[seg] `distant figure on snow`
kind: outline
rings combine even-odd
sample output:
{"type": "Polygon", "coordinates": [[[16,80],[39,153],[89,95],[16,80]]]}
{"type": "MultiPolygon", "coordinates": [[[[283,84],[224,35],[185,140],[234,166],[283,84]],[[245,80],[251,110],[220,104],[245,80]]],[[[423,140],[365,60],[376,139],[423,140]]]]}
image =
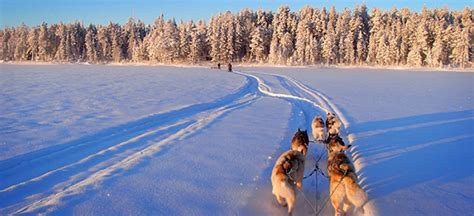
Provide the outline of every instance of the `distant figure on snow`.
{"type": "Polygon", "coordinates": [[[217,65],[217,69],[221,69],[221,64],[219,62],[217,65]]]}
{"type": "Polygon", "coordinates": [[[228,71],[231,72],[232,72],[232,64],[230,62],[228,65],[228,71]]]}

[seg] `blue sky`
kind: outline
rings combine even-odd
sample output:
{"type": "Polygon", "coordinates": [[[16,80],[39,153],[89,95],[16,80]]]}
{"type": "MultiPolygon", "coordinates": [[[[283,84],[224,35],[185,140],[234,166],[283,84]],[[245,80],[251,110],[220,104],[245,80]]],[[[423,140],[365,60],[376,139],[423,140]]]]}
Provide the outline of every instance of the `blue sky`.
{"type": "Polygon", "coordinates": [[[30,26],[38,25],[44,21],[48,23],[57,23],[61,21],[66,23],[71,22],[76,20],[81,21],[86,25],[90,23],[99,24],[105,24],[111,21],[121,23],[125,23],[128,17],[134,16],[137,19],[141,19],[147,24],[152,23],[155,18],[163,13],[167,19],[173,17],[178,21],[191,19],[195,20],[202,19],[208,20],[212,15],[229,10],[235,12],[245,8],[273,10],[274,11],[281,5],[289,5],[293,11],[298,10],[305,5],[310,5],[314,7],[325,7],[330,8],[333,4],[339,11],[345,7],[353,8],[353,6],[365,3],[369,9],[375,7],[388,10],[393,7],[402,8],[406,7],[412,10],[418,11],[424,6],[431,8],[448,6],[451,10],[462,10],[465,6],[473,7],[473,1],[465,0],[453,0],[449,1],[443,0],[424,1],[414,0],[311,0],[295,0],[291,1],[275,0],[192,0],[185,1],[180,0],[74,0],[0,0],[1,11],[0,20],[1,28],[8,26],[17,26],[23,22],[30,26]]]}

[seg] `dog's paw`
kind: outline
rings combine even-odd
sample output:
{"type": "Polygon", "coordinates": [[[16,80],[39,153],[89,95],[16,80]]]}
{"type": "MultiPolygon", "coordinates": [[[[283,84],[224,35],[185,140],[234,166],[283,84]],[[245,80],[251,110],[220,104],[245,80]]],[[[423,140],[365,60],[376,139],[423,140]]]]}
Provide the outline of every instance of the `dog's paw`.
{"type": "Polygon", "coordinates": [[[296,184],[297,188],[301,190],[302,188],[302,182],[297,182],[296,184]]]}

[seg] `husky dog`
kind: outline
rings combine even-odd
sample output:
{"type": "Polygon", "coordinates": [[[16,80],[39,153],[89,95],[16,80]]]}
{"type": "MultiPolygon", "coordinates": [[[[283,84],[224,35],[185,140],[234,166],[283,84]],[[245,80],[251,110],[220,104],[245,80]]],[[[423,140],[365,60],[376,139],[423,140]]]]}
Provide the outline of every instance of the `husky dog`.
{"type": "Polygon", "coordinates": [[[328,112],[327,115],[326,124],[326,128],[327,130],[329,135],[335,134],[339,134],[340,133],[340,129],[341,123],[334,113],[332,113],[328,112]]]}
{"type": "Polygon", "coordinates": [[[320,142],[323,142],[325,139],[324,127],[325,125],[324,121],[321,116],[318,116],[314,118],[312,122],[312,133],[314,140],[316,140],[320,142]]]}
{"type": "Polygon", "coordinates": [[[296,203],[296,187],[301,190],[302,186],[302,182],[304,174],[304,168],[305,156],[301,152],[293,150],[288,150],[281,155],[276,162],[274,167],[272,171],[271,179],[272,185],[272,192],[275,196],[279,204],[284,206],[288,205],[288,213],[291,215],[296,203]]]}
{"type": "Polygon", "coordinates": [[[357,183],[357,178],[354,167],[344,151],[351,147],[351,145],[346,146],[341,138],[337,135],[333,135],[327,140],[328,150],[328,173],[330,180],[330,193],[334,193],[331,197],[331,202],[335,210],[335,215],[339,215],[344,214],[354,207],[362,210],[363,205],[368,201],[368,195],[360,187],[357,183]]]}
{"type": "Polygon", "coordinates": [[[300,151],[306,158],[309,142],[309,138],[306,130],[303,131],[298,128],[298,130],[294,135],[292,139],[291,147],[291,151],[292,150],[300,151]]]}

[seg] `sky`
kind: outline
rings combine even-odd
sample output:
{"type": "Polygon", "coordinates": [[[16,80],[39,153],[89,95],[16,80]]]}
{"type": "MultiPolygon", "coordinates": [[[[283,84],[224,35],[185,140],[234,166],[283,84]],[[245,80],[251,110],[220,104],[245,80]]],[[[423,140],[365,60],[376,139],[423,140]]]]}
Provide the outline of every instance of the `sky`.
{"type": "Polygon", "coordinates": [[[422,7],[432,8],[447,7],[452,10],[461,10],[467,6],[473,8],[474,0],[434,0],[430,1],[412,0],[304,0],[283,1],[279,0],[165,0],[0,0],[0,28],[17,26],[23,23],[29,26],[35,26],[45,22],[50,24],[62,22],[67,23],[75,21],[79,21],[86,25],[91,23],[98,24],[106,24],[111,21],[117,23],[124,24],[130,16],[141,20],[150,25],[160,14],[164,14],[165,18],[170,18],[174,17],[177,21],[184,20],[198,20],[202,19],[207,20],[212,16],[228,10],[233,12],[237,12],[245,8],[271,10],[275,11],[281,5],[288,5],[293,11],[297,11],[304,6],[308,5],[319,8],[323,7],[330,8],[333,4],[337,10],[341,10],[346,7],[350,8],[365,3],[369,9],[376,7],[385,10],[389,10],[394,7],[401,8],[408,8],[414,11],[420,11],[422,7]]]}

